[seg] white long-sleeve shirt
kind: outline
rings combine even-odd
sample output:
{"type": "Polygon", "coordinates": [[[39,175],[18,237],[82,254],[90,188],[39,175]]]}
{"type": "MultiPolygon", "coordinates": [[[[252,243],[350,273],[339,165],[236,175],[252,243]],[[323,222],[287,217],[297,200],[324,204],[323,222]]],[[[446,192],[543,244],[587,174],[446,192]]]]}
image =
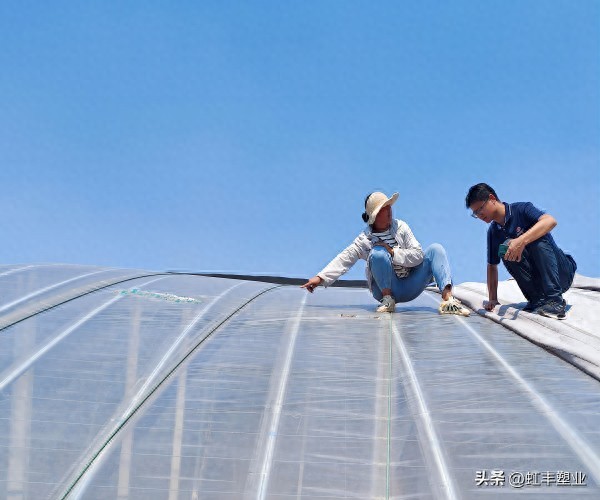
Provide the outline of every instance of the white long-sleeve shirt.
{"type": "MultiPolygon", "coordinates": [[[[367,260],[366,272],[367,282],[370,288],[371,282],[371,275],[368,264],[368,256],[378,238],[374,237],[371,229],[368,225],[365,230],[357,236],[353,242],[340,253],[321,271],[317,274],[322,280],[322,284],[326,287],[330,285],[349,270],[359,259],[367,260]]],[[[390,232],[397,244],[393,249],[393,256],[392,261],[395,269],[408,269],[417,266],[422,263],[424,256],[420,243],[416,239],[408,225],[403,220],[393,219],[390,228],[390,232]]]]}

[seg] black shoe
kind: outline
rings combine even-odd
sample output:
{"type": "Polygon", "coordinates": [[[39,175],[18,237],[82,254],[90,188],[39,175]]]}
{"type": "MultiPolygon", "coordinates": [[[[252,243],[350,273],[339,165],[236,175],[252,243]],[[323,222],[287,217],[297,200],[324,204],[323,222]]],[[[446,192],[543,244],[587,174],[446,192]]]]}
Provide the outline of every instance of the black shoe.
{"type": "Polygon", "coordinates": [[[562,320],[566,319],[566,309],[567,303],[563,298],[561,301],[550,301],[541,306],[537,311],[541,315],[552,318],[562,320]]]}
{"type": "Polygon", "coordinates": [[[532,313],[536,311],[540,306],[541,305],[540,301],[537,301],[533,303],[528,301],[525,307],[521,310],[530,313],[532,313]]]}
{"type": "Polygon", "coordinates": [[[526,306],[522,309],[520,310],[527,312],[533,313],[543,305],[544,305],[544,301],[542,300],[535,300],[537,301],[533,302],[528,301],[526,306]]]}

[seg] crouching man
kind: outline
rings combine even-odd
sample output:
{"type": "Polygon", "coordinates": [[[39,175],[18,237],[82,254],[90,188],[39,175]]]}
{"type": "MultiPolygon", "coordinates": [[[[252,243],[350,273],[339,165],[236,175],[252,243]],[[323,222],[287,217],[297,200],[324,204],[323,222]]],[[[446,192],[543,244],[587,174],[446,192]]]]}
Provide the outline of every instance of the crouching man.
{"type": "Polygon", "coordinates": [[[511,203],[501,202],[493,188],[483,182],[471,187],[466,196],[466,207],[472,210],[472,217],[477,218],[490,225],[487,233],[487,281],[489,300],[483,304],[485,308],[490,311],[499,304],[497,296],[498,278],[497,266],[502,258],[508,272],[515,280],[528,302],[523,310],[562,320],[566,318],[567,304],[562,295],[572,284],[577,266],[572,256],[564,253],[556,244],[550,232],[557,224],[555,218],[542,211],[529,202],[519,202],[511,203]]]}

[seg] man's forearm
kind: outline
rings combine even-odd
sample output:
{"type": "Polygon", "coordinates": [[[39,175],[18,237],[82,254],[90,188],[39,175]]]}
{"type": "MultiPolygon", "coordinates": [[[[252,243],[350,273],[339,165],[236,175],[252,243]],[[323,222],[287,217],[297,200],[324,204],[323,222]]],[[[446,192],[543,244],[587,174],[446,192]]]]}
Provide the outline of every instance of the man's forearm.
{"type": "Polygon", "coordinates": [[[497,301],[498,276],[497,265],[488,264],[487,271],[487,282],[489,301],[497,301]]]}
{"type": "Polygon", "coordinates": [[[548,214],[544,214],[531,228],[520,237],[525,245],[527,245],[532,242],[535,241],[550,232],[557,224],[556,219],[548,214]]]}

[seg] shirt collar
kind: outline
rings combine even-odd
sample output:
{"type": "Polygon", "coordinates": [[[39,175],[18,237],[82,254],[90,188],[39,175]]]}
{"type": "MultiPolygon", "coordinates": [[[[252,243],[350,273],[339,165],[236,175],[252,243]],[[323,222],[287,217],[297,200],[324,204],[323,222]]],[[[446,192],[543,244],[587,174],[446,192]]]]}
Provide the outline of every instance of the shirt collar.
{"type": "Polygon", "coordinates": [[[504,225],[505,227],[512,216],[512,210],[511,205],[505,202],[503,202],[503,203],[505,207],[505,218],[504,225]]]}
{"type": "Polygon", "coordinates": [[[492,223],[496,228],[500,229],[504,229],[512,216],[512,212],[511,205],[505,202],[502,202],[505,207],[505,216],[504,225],[502,225],[496,222],[497,221],[492,221],[492,223]]]}

